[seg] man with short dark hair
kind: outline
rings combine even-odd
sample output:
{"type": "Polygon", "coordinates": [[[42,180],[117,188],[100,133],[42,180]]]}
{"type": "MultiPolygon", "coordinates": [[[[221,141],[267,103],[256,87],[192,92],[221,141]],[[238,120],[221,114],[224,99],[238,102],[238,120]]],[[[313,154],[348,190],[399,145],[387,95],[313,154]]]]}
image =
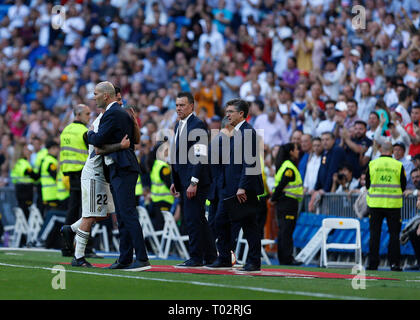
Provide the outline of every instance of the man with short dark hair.
{"type": "MultiPolygon", "coordinates": [[[[261,261],[261,245],[260,232],[257,223],[257,211],[258,195],[263,194],[264,188],[261,172],[260,159],[258,149],[257,135],[254,129],[245,120],[248,114],[249,106],[245,100],[239,99],[229,100],[224,110],[230,123],[234,128],[233,135],[230,141],[230,163],[224,166],[223,175],[223,198],[236,200],[241,204],[244,211],[248,211],[248,215],[240,217],[236,220],[240,223],[244,233],[244,238],[248,241],[249,249],[245,266],[240,270],[247,272],[255,272],[260,271],[261,261]],[[249,208],[255,208],[255,212],[250,212],[249,208]],[[237,161],[239,155],[242,162],[237,161]]],[[[225,268],[231,266],[231,218],[239,212],[232,212],[225,201],[221,203],[222,209],[217,213],[216,220],[217,244],[219,255],[215,263],[209,266],[211,268],[225,268]]]]}
{"type": "Polygon", "coordinates": [[[215,244],[205,214],[205,204],[211,181],[210,170],[207,161],[208,157],[207,133],[206,124],[193,114],[195,101],[190,92],[181,92],[177,94],[176,103],[176,110],[179,120],[174,129],[175,133],[174,142],[171,149],[172,173],[172,184],[170,187],[171,194],[181,198],[181,206],[183,215],[182,219],[189,237],[189,249],[190,259],[176,266],[181,267],[200,267],[206,264],[211,264],[216,260],[217,254],[215,244]],[[197,133],[196,139],[192,140],[188,139],[191,135],[197,133]]]}

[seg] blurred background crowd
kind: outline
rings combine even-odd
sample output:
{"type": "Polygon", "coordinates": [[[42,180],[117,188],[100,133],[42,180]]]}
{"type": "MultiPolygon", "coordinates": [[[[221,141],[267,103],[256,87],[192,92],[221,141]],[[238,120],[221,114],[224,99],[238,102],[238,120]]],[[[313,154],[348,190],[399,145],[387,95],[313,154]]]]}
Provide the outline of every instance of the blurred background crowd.
{"type": "Polygon", "coordinates": [[[158,132],[164,129],[172,129],[176,123],[175,98],[179,91],[190,91],[196,99],[196,114],[208,124],[209,129],[220,128],[226,101],[239,96],[249,101],[251,106],[248,121],[257,129],[264,129],[265,166],[268,186],[272,189],[274,182],[276,153],[279,146],[291,141],[299,144],[301,152],[299,166],[306,192],[350,192],[363,186],[363,172],[369,161],[378,157],[381,143],[386,140],[394,144],[394,157],[403,162],[409,181],[407,193],[413,192],[420,178],[420,173],[412,170],[420,164],[420,30],[420,2],[416,0],[296,0],[290,1],[260,0],[84,0],[57,1],[39,0],[0,1],[0,186],[11,186],[10,173],[17,159],[16,146],[27,144],[34,158],[50,136],[58,140],[62,129],[73,120],[73,107],[81,102],[91,107],[92,122],[98,112],[93,99],[93,87],[100,81],[108,80],[120,88],[124,104],[134,107],[142,135],[137,150],[140,159],[149,153],[155,144],[158,132]],[[351,9],[362,4],[366,14],[357,20],[351,9]],[[56,4],[65,6],[65,19],[53,9],[56,4]],[[358,21],[365,22],[361,27],[354,24],[358,21]]]}

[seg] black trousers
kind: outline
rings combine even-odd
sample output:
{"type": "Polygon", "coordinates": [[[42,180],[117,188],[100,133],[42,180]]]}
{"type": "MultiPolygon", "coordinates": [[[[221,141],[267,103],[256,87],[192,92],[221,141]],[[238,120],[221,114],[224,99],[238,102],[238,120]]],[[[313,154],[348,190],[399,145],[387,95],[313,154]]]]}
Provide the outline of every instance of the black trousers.
{"type": "Polygon", "coordinates": [[[382,224],[385,217],[386,219],[390,237],[388,248],[388,260],[391,265],[400,265],[400,249],[399,234],[401,230],[401,209],[373,208],[369,208],[369,224],[370,230],[369,253],[369,267],[374,268],[378,267],[380,260],[379,254],[381,233],[382,224]]]}
{"type": "Polygon", "coordinates": [[[19,183],[15,185],[15,194],[18,205],[22,210],[24,213],[26,219],[30,218],[29,217],[30,211],[29,213],[29,208],[33,203],[34,189],[34,185],[32,184],[27,184],[19,183]]]}
{"type": "Polygon", "coordinates": [[[73,173],[69,175],[70,189],[70,193],[66,218],[65,224],[70,225],[77,221],[81,216],[81,196],[82,198],[81,191],[81,173],[73,173]]]}
{"type": "Polygon", "coordinates": [[[262,196],[258,201],[257,221],[257,223],[260,234],[260,238],[263,239],[264,237],[264,227],[266,222],[267,216],[267,202],[268,196],[262,196]]]}
{"type": "Polygon", "coordinates": [[[296,225],[297,217],[297,211],[291,212],[287,211],[285,212],[283,208],[279,202],[276,206],[276,213],[278,224],[278,238],[277,249],[279,264],[290,264],[293,260],[293,251],[294,247],[293,240],[293,233],[295,229],[296,225]]]}
{"type": "Polygon", "coordinates": [[[164,220],[163,216],[162,211],[170,211],[172,204],[169,203],[165,201],[159,201],[157,202],[152,202],[150,208],[150,215],[151,221],[155,230],[162,230],[164,227],[164,220]]]}

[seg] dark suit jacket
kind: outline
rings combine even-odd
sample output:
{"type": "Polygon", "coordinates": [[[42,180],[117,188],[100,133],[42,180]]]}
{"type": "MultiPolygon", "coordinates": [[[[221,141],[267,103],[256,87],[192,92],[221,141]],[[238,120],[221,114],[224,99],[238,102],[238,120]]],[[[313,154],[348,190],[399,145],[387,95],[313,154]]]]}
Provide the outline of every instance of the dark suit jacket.
{"type": "MultiPolygon", "coordinates": [[[[172,163],[172,180],[177,191],[179,191],[189,186],[191,181],[191,177],[199,178],[199,187],[210,185],[211,180],[208,160],[202,162],[194,163],[191,162],[191,157],[194,157],[193,145],[197,143],[206,144],[207,147],[208,138],[206,126],[199,118],[192,114],[188,120],[186,125],[187,127],[182,130],[182,134],[177,138],[173,147],[175,148],[174,152],[176,157],[174,163],[172,163]],[[195,132],[201,132],[202,136],[188,142],[188,136],[194,129],[199,129],[195,132]],[[184,161],[180,161],[180,157],[184,161]]],[[[175,126],[174,130],[176,134],[179,125],[179,121],[175,126]]],[[[200,159],[205,160],[201,156],[200,159]]]]}
{"type": "Polygon", "coordinates": [[[219,133],[216,137],[214,137],[210,144],[209,149],[209,159],[210,167],[211,183],[209,191],[208,196],[207,195],[208,200],[213,200],[217,199],[218,192],[223,189],[223,154],[224,156],[223,149],[223,140],[226,139],[225,145],[226,143],[229,147],[230,142],[228,137],[223,133],[219,133]]]}
{"type": "Polygon", "coordinates": [[[323,189],[326,192],[330,192],[331,188],[332,188],[333,174],[337,172],[340,165],[345,161],[346,157],[344,149],[336,145],[328,151],[324,151],[321,158],[321,164],[318,173],[317,181],[315,186],[315,190],[323,189]]]}
{"type": "Polygon", "coordinates": [[[237,192],[238,188],[245,189],[247,193],[250,192],[256,195],[262,194],[264,190],[263,180],[261,170],[259,174],[253,175],[247,174],[247,168],[254,168],[257,163],[247,163],[247,157],[245,155],[245,151],[252,151],[252,157],[256,159],[256,161],[260,162],[257,147],[257,136],[256,132],[248,122],[244,122],[241,126],[238,132],[234,129],[234,133],[230,140],[230,163],[224,166],[223,175],[223,197],[226,198],[235,195],[237,192]],[[235,154],[240,152],[242,153],[242,162],[238,164],[235,164],[235,154]],[[251,141],[246,141],[244,140],[251,136],[251,141]],[[251,132],[250,136],[245,133],[246,131],[251,132]]]}
{"type": "Polygon", "coordinates": [[[107,144],[119,143],[127,133],[130,143],[130,148],[111,153],[107,155],[112,158],[117,166],[124,169],[132,171],[140,172],[140,170],[138,162],[134,152],[134,127],[132,117],[123,109],[122,109],[118,103],[114,103],[102,116],[97,133],[90,131],[88,133],[88,143],[98,147],[107,144]]]}

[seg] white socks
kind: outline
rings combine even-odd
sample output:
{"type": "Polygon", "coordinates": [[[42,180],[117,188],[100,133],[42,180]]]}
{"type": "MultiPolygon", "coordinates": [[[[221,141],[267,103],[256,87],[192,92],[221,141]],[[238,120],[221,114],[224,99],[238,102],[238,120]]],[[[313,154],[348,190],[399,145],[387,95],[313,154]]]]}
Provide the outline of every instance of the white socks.
{"type": "Polygon", "coordinates": [[[80,219],[76,221],[76,222],[71,225],[71,227],[72,231],[76,233],[82,221],[82,218],[80,218],[80,219]]]}
{"type": "Polygon", "coordinates": [[[83,231],[78,228],[76,232],[75,241],[76,239],[75,254],[75,258],[78,259],[85,256],[85,249],[89,238],[89,234],[91,233],[83,231]]]}

